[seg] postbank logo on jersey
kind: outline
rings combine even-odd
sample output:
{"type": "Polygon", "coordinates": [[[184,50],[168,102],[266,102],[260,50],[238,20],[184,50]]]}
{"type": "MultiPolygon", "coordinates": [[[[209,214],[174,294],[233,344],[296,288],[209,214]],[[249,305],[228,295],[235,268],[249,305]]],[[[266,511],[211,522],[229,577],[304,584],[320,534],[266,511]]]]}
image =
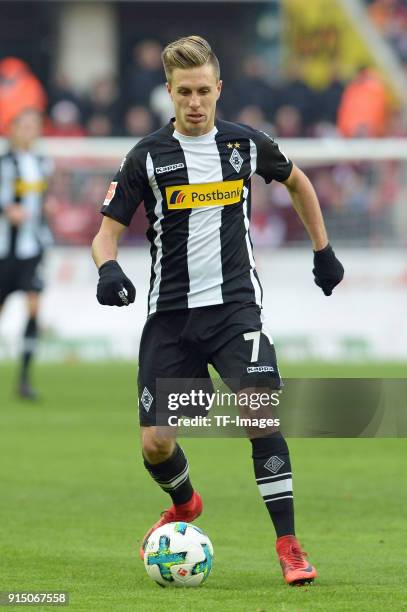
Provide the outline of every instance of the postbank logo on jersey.
{"type": "Polygon", "coordinates": [[[169,209],[184,209],[236,204],[240,202],[242,198],[243,188],[243,178],[235,181],[216,182],[203,184],[191,184],[174,186],[165,188],[167,204],[169,209]]]}

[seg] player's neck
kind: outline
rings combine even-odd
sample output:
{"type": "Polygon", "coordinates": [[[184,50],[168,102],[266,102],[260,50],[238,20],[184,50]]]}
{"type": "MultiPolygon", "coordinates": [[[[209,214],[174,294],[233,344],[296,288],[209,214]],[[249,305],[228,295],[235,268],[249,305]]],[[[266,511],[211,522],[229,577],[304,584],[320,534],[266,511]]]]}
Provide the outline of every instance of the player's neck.
{"type": "Polygon", "coordinates": [[[10,141],[10,147],[12,151],[17,152],[29,152],[32,148],[32,143],[22,143],[15,141],[10,141]]]}
{"type": "Polygon", "coordinates": [[[214,120],[204,127],[190,130],[188,129],[179,122],[178,123],[176,119],[173,123],[174,130],[179,134],[183,136],[190,137],[198,137],[203,136],[210,133],[214,129],[215,125],[214,120]]]}

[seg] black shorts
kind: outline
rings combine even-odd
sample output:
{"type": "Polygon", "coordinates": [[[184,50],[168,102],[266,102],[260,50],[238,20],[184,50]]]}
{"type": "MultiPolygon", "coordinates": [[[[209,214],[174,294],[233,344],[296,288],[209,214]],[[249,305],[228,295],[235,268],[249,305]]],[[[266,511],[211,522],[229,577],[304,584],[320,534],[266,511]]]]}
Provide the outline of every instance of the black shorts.
{"type": "Polygon", "coordinates": [[[41,292],[43,288],[43,283],[40,272],[42,254],[35,257],[26,259],[19,259],[12,257],[0,259],[0,305],[3,303],[8,295],[16,291],[33,292],[41,292]]]}
{"type": "Polygon", "coordinates": [[[194,388],[193,379],[208,379],[208,386],[212,389],[207,365],[212,364],[220,376],[234,392],[247,388],[260,387],[279,389],[281,384],[274,347],[271,340],[263,328],[261,317],[261,309],[255,304],[230,303],[218,305],[184,310],[155,313],[149,316],[144,327],[140,345],[138,382],[140,423],[144,426],[156,425],[157,379],[188,379],[189,390],[194,388]]]}

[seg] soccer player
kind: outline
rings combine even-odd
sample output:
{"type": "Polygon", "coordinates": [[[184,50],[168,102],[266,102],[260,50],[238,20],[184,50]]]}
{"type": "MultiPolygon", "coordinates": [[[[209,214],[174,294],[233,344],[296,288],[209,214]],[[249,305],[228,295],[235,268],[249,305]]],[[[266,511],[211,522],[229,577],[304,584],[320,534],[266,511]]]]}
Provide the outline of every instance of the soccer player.
{"type": "MultiPolygon", "coordinates": [[[[158,485],[170,495],[173,504],[146,533],[140,553],[143,558],[145,542],[153,529],[172,521],[193,521],[202,513],[202,497],[192,488],[187,458],[172,436],[163,436],[157,427],[157,379],[209,379],[208,363],[212,364],[223,379],[233,379],[236,392],[277,389],[281,385],[274,348],[264,330],[261,316],[262,290],[254,261],[249,231],[251,189],[250,178],[256,172],[268,183],[273,179],[282,182],[288,190],[294,206],[310,236],[314,251],[314,276],[316,282],[328,296],[343,277],[343,268],[329,244],[318,200],[310,181],[281,151],[272,137],[247,126],[214,119],[216,104],[222,88],[218,61],[208,42],[197,36],[189,36],[168,44],[162,55],[169,94],[174,104],[175,116],[166,126],[144,138],[131,150],[111,184],[102,209],[104,216],[100,230],[93,242],[93,256],[99,271],[97,298],[101,304],[123,306],[135,301],[135,288],[117,261],[117,245],[123,230],[128,226],[137,207],[143,202],[149,222],[147,237],[150,241],[152,261],[147,320],[142,335],[139,358],[139,411],[144,465],[158,485]]],[[[277,535],[276,547],[286,583],[293,584],[314,580],[317,571],[307,560],[295,535],[291,464],[287,444],[279,430],[263,436],[251,438],[255,477],[277,535]]]]}
{"type": "Polygon", "coordinates": [[[9,129],[9,149],[0,159],[0,313],[7,296],[16,291],[22,291],[26,294],[27,308],[27,321],[25,327],[17,393],[24,399],[34,400],[38,397],[30,381],[30,368],[36,348],[38,331],[37,319],[39,310],[39,295],[43,288],[40,270],[44,249],[51,241],[51,236],[46,220],[44,208],[44,198],[51,169],[50,161],[36,154],[32,149],[42,130],[42,118],[40,113],[33,109],[26,109],[19,113],[11,122],[9,129]]]}

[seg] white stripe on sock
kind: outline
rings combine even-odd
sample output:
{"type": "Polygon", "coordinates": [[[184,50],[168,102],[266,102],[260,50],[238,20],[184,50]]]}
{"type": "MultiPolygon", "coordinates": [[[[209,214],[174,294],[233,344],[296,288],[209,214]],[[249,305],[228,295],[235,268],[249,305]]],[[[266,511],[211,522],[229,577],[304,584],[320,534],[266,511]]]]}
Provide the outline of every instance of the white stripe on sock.
{"type": "Polygon", "coordinates": [[[276,498],[264,498],[264,501],[265,503],[274,501],[284,499],[293,499],[293,495],[289,495],[285,496],[281,496],[276,498]]]}
{"type": "Polygon", "coordinates": [[[292,479],[288,478],[281,481],[271,482],[258,485],[260,493],[263,497],[270,495],[272,495],[289,491],[292,492],[292,479]]]}
{"type": "Polygon", "coordinates": [[[177,482],[177,483],[178,484],[169,486],[167,485],[161,487],[166,491],[173,491],[180,487],[189,477],[189,471],[182,480],[177,482]]]}
{"type": "Polygon", "coordinates": [[[264,477],[260,478],[257,478],[256,481],[258,484],[261,480],[262,481],[279,478],[279,477],[283,476],[287,476],[287,475],[291,476],[292,474],[292,472],[285,472],[287,473],[276,474],[278,475],[264,477]]]}
{"type": "Polygon", "coordinates": [[[184,478],[184,480],[188,477],[189,473],[189,467],[188,462],[187,464],[183,471],[181,472],[172,479],[169,481],[157,481],[163,489],[174,489],[184,478]]]}

